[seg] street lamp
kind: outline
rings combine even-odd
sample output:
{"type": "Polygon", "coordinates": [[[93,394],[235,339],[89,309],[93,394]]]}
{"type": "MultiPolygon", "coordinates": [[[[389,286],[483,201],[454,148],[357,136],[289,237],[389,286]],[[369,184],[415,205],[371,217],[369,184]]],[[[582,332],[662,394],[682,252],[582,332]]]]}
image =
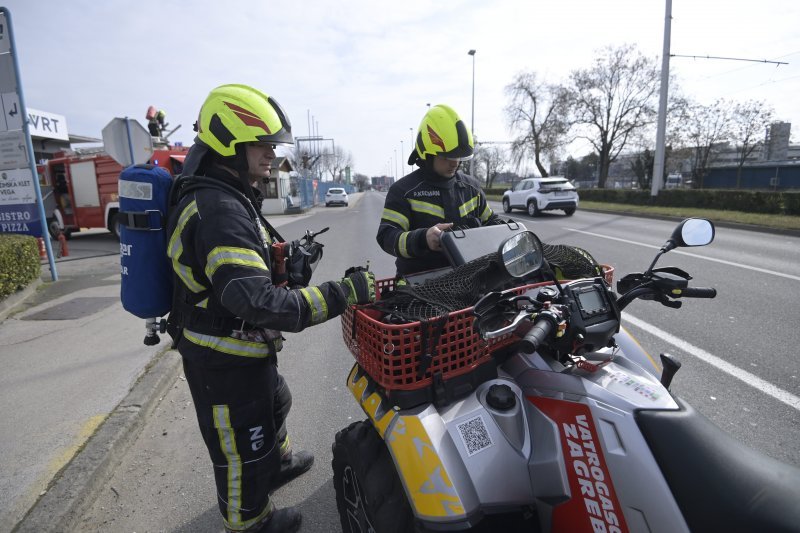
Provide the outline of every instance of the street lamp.
{"type": "MultiPolygon", "coordinates": [[[[402,140],[400,140],[401,146],[401,155],[400,153],[401,160],[403,160],[405,152],[404,149],[404,141],[402,140]]],[[[402,164],[401,166],[403,166],[402,164]]]]}
{"type": "MultiPolygon", "coordinates": [[[[475,137],[474,124],[474,114],[475,92],[475,58],[476,50],[472,49],[468,51],[468,55],[472,56],[472,83],[471,124],[471,132],[473,136],[473,142],[475,137]]],[[[470,175],[472,175],[474,170],[474,156],[470,161],[470,175]]]]}
{"type": "Polygon", "coordinates": [[[471,130],[474,136],[474,112],[475,90],[475,58],[476,50],[472,49],[468,51],[468,55],[472,56],[472,105],[471,114],[472,112],[471,121],[471,130]]]}
{"type": "MultiPolygon", "coordinates": [[[[411,138],[410,143],[410,147],[413,152],[415,149],[414,133],[414,129],[413,127],[409,127],[411,138]]],[[[409,165],[411,166],[411,170],[413,170],[413,165],[409,165]]]]}

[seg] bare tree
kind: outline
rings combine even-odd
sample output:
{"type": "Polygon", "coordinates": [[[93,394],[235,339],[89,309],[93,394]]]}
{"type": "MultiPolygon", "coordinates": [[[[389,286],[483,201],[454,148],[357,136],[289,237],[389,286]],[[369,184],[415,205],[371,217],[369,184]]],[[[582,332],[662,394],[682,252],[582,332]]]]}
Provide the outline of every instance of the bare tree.
{"type": "Polygon", "coordinates": [[[352,155],[341,147],[337,146],[330,150],[323,150],[321,158],[321,167],[322,171],[329,173],[331,177],[331,181],[342,181],[342,173],[347,166],[352,166],[353,162],[352,155]]]}
{"type": "Polygon", "coordinates": [[[755,149],[763,144],[763,134],[773,115],[773,109],[763,101],[750,100],[736,104],[733,108],[731,118],[731,141],[736,144],[737,154],[737,178],[736,187],[740,189],[742,166],[755,149]]]}
{"type": "Polygon", "coordinates": [[[603,49],[592,68],[572,71],[570,92],[576,123],[585,125],[594,135],[584,137],[593,145],[599,156],[598,187],[603,188],[608,177],[609,166],[625,147],[630,137],[636,130],[652,123],[656,115],[655,101],[658,93],[660,73],[655,60],[642,55],[634,45],[625,45],[617,48],[609,47],[603,49]]]}
{"type": "Polygon", "coordinates": [[[686,130],[686,137],[688,144],[694,149],[694,155],[692,163],[692,173],[693,187],[702,188],[704,179],[710,166],[718,155],[721,147],[727,142],[731,134],[731,125],[732,105],[724,100],[718,100],[710,105],[706,105],[695,103],[688,106],[682,121],[686,130]]]}
{"type": "Polygon", "coordinates": [[[355,173],[353,177],[353,181],[359,191],[363,191],[367,189],[370,184],[370,180],[368,176],[360,173],[355,173]]]}
{"type": "Polygon", "coordinates": [[[320,174],[320,166],[322,159],[322,154],[308,151],[304,145],[299,152],[297,146],[289,148],[285,148],[286,156],[290,161],[294,169],[303,177],[316,176],[320,174]]]}
{"type": "Polygon", "coordinates": [[[568,142],[567,137],[570,126],[567,116],[567,91],[561,86],[541,83],[534,72],[518,73],[513,82],[506,87],[506,92],[511,98],[511,102],[506,106],[505,111],[510,129],[519,134],[512,143],[511,151],[513,160],[518,168],[523,160],[532,157],[537,168],[544,178],[549,175],[542,161],[543,154],[551,154],[568,142]]]}
{"type": "Polygon", "coordinates": [[[506,162],[506,155],[504,150],[498,146],[488,145],[479,145],[475,156],[478,163],[482,163],[485,167],[486,187],[491,188],[495,179],[506,162]]]}

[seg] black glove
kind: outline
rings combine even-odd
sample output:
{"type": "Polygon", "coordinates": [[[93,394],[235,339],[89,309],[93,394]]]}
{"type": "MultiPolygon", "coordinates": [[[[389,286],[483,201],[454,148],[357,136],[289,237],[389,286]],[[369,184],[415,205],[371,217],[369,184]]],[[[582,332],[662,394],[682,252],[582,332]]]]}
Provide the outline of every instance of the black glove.
{"type": "Polygon", "coordinates": [[[346,295],[348,305],[363,304],[375,301],[375,294],[376,294],[374,273],[363,267],[351,267],[345,272],[345,276],[341,282],[341,286],[346,295]]]}
{"type": "Polygon", "coordinates": [[[303,247],[298,241],[294,241],[291,246],[290,256],[287,262],[287,269],[289,286],[293,288],[300,287],[306,287],[310,283],[311,277],[316,266],[321,259],[323,254],[323,245],[319,243],[313,243],[308,247],[303,247]]]}

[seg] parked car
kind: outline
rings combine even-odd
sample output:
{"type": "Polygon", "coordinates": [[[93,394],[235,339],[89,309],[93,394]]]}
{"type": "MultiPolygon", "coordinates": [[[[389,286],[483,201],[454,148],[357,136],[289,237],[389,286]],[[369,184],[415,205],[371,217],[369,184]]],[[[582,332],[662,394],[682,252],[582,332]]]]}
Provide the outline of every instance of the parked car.
{"type": "Polygon", "coordinates": [[[326,192],[325,199],[325,206],[328,207],[332,205],[341,205],[348,206],[348,195],[344,188],[331,188],[326,192]]]}
{"type": "Polygon", "coordinates": [[[525,209],[530,216],[538,216],[542,211],[553,210],[563,210],[567,216],[573,215],[578,206],[579,196],[575,187],[566,179],[562,177],[549,177],[545,178],[528,178],[519,182],[510,190],[505,191],[502,200],[504,213],[510,213],[514,208],[525,209]]]}

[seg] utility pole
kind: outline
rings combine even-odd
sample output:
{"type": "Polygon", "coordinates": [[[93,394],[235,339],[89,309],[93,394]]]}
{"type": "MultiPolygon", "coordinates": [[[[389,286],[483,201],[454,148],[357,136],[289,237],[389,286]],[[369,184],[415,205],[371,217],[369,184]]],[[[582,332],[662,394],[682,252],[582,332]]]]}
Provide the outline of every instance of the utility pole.
{"type": "Polygon", "coordinates": [[[657,128],[656,148],[654,156],[654,160],[653,173],[651,185],[651,196],[657,196],[660,188],[664,172],[665,144],[666,114],[668,95],[669,64],[670,56],[671,22],[671,14],[672,0],[666,0],[664,33],[662,57],[661,84],[657,128]]]}

